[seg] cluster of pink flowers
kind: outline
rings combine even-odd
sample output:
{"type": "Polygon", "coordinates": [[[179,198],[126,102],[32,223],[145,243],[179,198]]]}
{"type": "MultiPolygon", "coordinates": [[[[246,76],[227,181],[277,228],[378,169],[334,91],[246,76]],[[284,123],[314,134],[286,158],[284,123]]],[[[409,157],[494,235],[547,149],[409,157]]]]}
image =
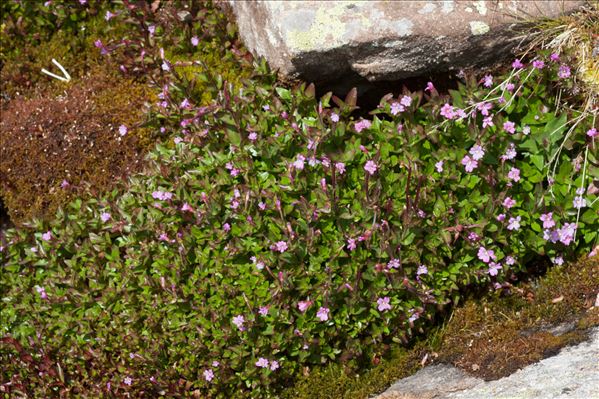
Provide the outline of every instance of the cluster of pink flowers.
{"type": "Polygon", "coordinates": [[[152,195],[153,198],[158,200],[162,200],[164,201],[169,200],[173,198],[173,194],[170,192],[166,192],[158,190],[153,192],[152,195]]]}
{"type": "Polygon", "coordinates": [[[514,134],[516,130],[515,127],[515,123],[510,121],[507,121],[503,123],[503,129],[510,134],[514,134]]]}
{"type": "Polygon", "coordinates": [[[285,252],[288,248],[288,244],[284,241],[279,241],[277,242],[271,246],[271,250],[281,253],[285,252]]]}
{"type": "Polygon", "coordinates": [[[377,164],[374,161],[370,160],[368,161],[367,161],[364,167],[364,168],[370,175],[374,175],[376,172],[378,168],[377,164]]]}
{"type": "Polygon", "coordinates": [[[278,370],[280,366],[278,361],[274,360],[269,361],[268,359],[261,357],[256,361],[255,366],[261,368],[268,368],[272,371],[278,370]]]}
{"type": "Polygon", "coordinates": [[[356,131],[356,132],[360,133],[362,130],[367,129],[371,127],[371,121],[366,119],[361,119],[360,121],[356,122],[354,127],[356,131]]]}
{"type": "MultiPolygon", "coordinates": [[[[549,228],[546,228],[543,233],[543,238],[548,241],[554,243],[558,242],[558,241],[567,246],[573,241],[575,236],[577,227],[575,223],[565,223],[561,228],[553,230],[549,230],[549,228]]],[[[545,227],[545,221],[544,224],[545,227]]]]}
{"type": "Polygon", "coordinates": [[[233,316],[232,322],[233,324],[237,326],[237,327],[240,331],[244,331],[246,329],[244,325],[245,321],[245,319],[243,315],[238,315],[234,317],[233,316]]]}

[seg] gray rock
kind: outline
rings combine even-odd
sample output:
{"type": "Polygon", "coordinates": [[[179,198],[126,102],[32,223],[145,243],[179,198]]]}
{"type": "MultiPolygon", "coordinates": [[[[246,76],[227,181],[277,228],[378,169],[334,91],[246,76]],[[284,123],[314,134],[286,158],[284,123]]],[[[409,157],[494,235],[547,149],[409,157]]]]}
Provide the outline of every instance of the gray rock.
{"type": "Polygon", "coordinates": [[[526,18],[552,17],[579,9],[585,2],[581,0],[544,1],[540,0],[420,1],[243,1],[229,0],[236,17],[241,37],[247,46],[255,55],[264,57],[285,78],[298,78],[316,83],[346,80],[386,81],[484,64],[508,53],[521,40],[515,36],[515,22],[526,18]]]}
{"type": "Polygon", "coordinates": [[[451,366],[439,365],[426,367],[412,376],[399,381],[374,399],[481,399],[554,399],[558,398],[581,399],[599,399],[599,328],[594,328],[591,334],[591,339],[578,345],[562,349],[559,354],[528,366],[502,379],[487,382],[474,378],[451,366]]]}
{"type": "Polygon", "coordinates": [[[447,394],[456,391],[461,391],[483,383],[483,380],[469,376],[464,372],[452,366],[443,364],[426,367],[420,370],[415,374],[399,381],[382,394],[376,397],[376,399],[433,399],[446,397],[447,394]]]}

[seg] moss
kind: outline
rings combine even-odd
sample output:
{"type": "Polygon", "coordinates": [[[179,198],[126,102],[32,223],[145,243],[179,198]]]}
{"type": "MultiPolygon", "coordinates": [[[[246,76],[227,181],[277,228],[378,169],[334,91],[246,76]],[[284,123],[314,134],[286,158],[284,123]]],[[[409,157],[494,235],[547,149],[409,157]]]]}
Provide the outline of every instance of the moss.
{"type": "Polygon", "coordinates": [[[592,259],[583,259],[565,266],[552,268],[542,277],[514,288],[509,296],[494,295],[485,299],[469,299],[461,306],[455,309],[444,323],[409,347],[395,347],[380,360],[380,364],[358,375],[355,368],[334,365],[311,371],[301,378],[295,386],[284,391],[281,397],[298,399],[317,398],[366,398],[385,389],[397,380],[413,374],[425,364],[433,363],[450,363],[478,377],[489,380],[504,377],[525,366],[557,353],[562,347],[582,342],[587,336],[588,329],[599,325],[599,308],[592,307],[599,288],[599,256],[592,259]],[[566,331],[561,334],[552,330],[557,325],[567,326],[566,331]]]}
{"type": "Polygon", "coordinates": [[[153,99],[152,89],[140,83],[120,77],[99,66],[90,71],[89,75],[72,81],[59,97],[49,95],[27,99],[21,98],[13,100],[4,108],[0,129],[3,136],[13,140],[4,140],[0,149],[0,172],[2,176],[0,190],[0,196],[8,209],[12,221],[18,225],[32,217],[48,217],[76,196],[84,194],[90,186],[95,190],[108,190],[121,178],[140,168],[144,153],[157,139],[150,130],[143,126],[145,102],[153,99]],[[123,123],[130,128],[129,134],[121,138],[118,134],[118,127],[123,123]],[[64,179],[69,183],[69,187],[60,187],[64,179]]]}

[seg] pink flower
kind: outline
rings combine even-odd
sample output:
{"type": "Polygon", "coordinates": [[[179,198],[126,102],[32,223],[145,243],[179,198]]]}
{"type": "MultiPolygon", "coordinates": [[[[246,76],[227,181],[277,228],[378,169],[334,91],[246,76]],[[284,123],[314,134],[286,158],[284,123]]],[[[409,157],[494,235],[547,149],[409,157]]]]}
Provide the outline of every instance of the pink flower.
{"type": "Polygon", "coordinates": [[[522,132],[525,136],[529,134],[530,134],[530,128],[529,126],[525,126],[522,128],[522,132]]]}
{"type": "Polygon", "coordinates": [[[356,249],[356,240],[351,238],[347,240],[347,246],[348,250],[352,251],[356,249]]]}
{"type": "Polygon", "coordinates": [[[461,163],[465,168],[466,172],[471,172],[478,167],[478,162],[469,156],[467,155],[462,159],[461,163]]]}
{"type": "Polygon", "coordinates": [[[356,131],[356,132],[360,133],[362,130],[370,128],[371,124],[371,121],[366,119],[361,119],[360,121],[356,122],[354,127],[356,131]]]}
{"type": "Polygon", "coordinates": [[[229,223],[224,223],[223,226],[223,231],[228,232],[231,230],[231,227],[229,223]]]}
{"type": "Polygon", "coordinates": [[[214,367],[218,367],[220,366],[220,362],[215,360],[215,361],[212,362],[212,366],[214,367]]]}
{"type": "Polygon", "coordinates": [[[263,316],[265,316],[267,315],[269,311],[269,307],[267,306],[262,306],[261,308],[260,306],[258,313],[263,316]]]}
{"type": "Polygon", "coordinates": [[[471,148],[469,152],[473,159],[477,161],[482,159],[484,157],[485,151],[480,145],[476,144],[471,148]]]}
{"type": "Polygon", "coordinates": [[[405,111],[405,110],[404,106],[397,102],[395,102],[391,104],[391,108],[390,110],[392,115],[396,115],[401,112],[405,111]]]}
{"type": "Polygon", "coordinates": [[[556,53],[552,53],[550,56],[550,60],[554,62],[558,62],[560,59],[559,55],[556,53]]]}
{"type": "Polygon", "coordinates": [[[248,136],[248,139],[251,141],[256,141],[257,139],[257,133],[255,132],[250,132],[248,136]]]}
{"type": "Polygon", "coordinates": [[[119,132],[120,136],[123,136],[127,134],[128,130],[128,128],[124,125],[120,125],[119,128],[119,132]]]}
{"type": "Polygon", "coordinates": [[[436,172],[437,171],[439,173],[443,172],[443,165],[444,161],[442,160],[435,163],[436,172]]]}
{"type": "Polygon", "coordinates": [[[170,66],[168,62],[169,61],[164,60],[162,64],[161,63],[161,68],[162,70],[167,72],[170,71],[170,66]]]}
{"type": "Polygon", "coordinates": [[[485,75],[483,79],[482,80],[484,87],[490,88],[493,84],[493,79],[492,75],[485,75]]]}
{"type": "Polygon", "coordinates": [[[515,259],[511,256],[507,256],[505,259],[505,263],[510,266],[515,264],[515,259]]]}
{"type": "Polygon", "coordinates": [[[586,200],[581,196],[576,196],[573,201],[573,207],[577,209],[582,209],[580,208],[586,207],[586,200]]]}
{"type": "Polygon", "coordinates": [[[186,202],[182,205],[181,210],[181,211],[186,212],[194,212],[193,208],[186,202]]]}
{"type": "Polygon", "coordinates": [[[400,103],[400,104],[406,107],[408,107],[411,105],[412,101],[412,97],[407,95],[405,95],[401,98],[400,103]]]}
{"type": "Polygon", "coordinates": [[[215,377],[214,372],[210,369],[206,369],[208,370],[204,370],[203,375],[205,379],[207,382],[211,382],[214,378],[215,377]]]}
{"type": "Polygon", "coordinates": [[[503,206],[507,209],[509,209],[516,205],[516,201],[509,197],[506,197],[503,202],[503,206]]]}
{"type": "Polygon", "coordinates": [[[515,123],[510,121],[507,121],[503,123],[503,129],[509,133],[512,134],[516,133],[515,132],[515,123]]]}
{"type": "Polygon", "coordinates": [[[545,229],[549,229],[555,226],[555,222],[553,219],[553,213],[551,212],[547,213],[540,216],[540,219],[543,223],[543,228],[545,229]]]}
{"type": "Polygon", "coordinates": [[[112,19],[116,14],[111,13],[110,11],[106,11],[105,18],[106,21],[110,21],[110,19],[112,19]]]}
{"type": "Polygon", "coordinates": [[[518,168],[512,167],[508,173],[508,179],[513,180],[511,181],[518,182],[520,179],[520,171],[518,168]]]}
{"type": "Polygon", "coordinates": [[[199,38],[197,36],[193,36],[191,39],[191,44],[195,47],[197,47],[199,43],[199,38]]]}
{"type": "Polygon", "coordinates": [[[481,246],[478,251],[477,255],[479,259],[485,263],[489,263],[492,260],[496,260],[496,255],[495,255],[493,250],[488,250],[484,247],[481,246]]]}
{"type": "Polygon", "coordinates": [[[435,90],[435,88],[432,82],[428,81],[430,82],[427,82],[426,89],[425,87],[424,91],[429,91],[427,92],[432,93],[433,90],[435,90]]]}
{"type": "Polygon", "coordinates": [[[502,267],[501,264],[493,262],[492,261],[489,265],[488,274],[491,276],[495,276],[497,275],[499,270],[501,270],[502,267]]]}
{"type": "Polygon", "coordinates": [[[524,66],[521,61],[522,60],[516,59],[512,64],[512,68],[516,69],[520,69],[524,67],[524,66]]]}
{"type": "Polygon", "coordinates": [[[520,226],[521,216],[515,217],[517,218],[512,217],[509,219],[507,229],[511,231],[516,230],[516,231],[520,229],[520,226]]]}
{"type": "Polygon", "coordinates": [[[506,215],[502,213],[503,214],[500,214],[496,217],[497,221],[502,222],[505,220],[506,216],[506,215]]]}
{"type": "Polygon", "coordinates": [[[273,371],[277,370],[280,367],[278,361],[274,360],[273,359],[270,363],[270,370],[273,371]]]}
{"type": "Polygon", "coordinates": [[[428,274],[428,268],[424,265],[420,265],[417,270],[416,275],[417,273],[417,276],[424,274],[428,274]]]}
{"type": "Polygon", "coordinates": [[[42,234],[42,240],[46,241],[50,241],[52,239],[52,235],[51,231],[47,231],[46,233],[42,234]]]}
{"type": "Polygon", "coordinates": [[[330,117],[332,122],[336,123],[339,122],[339,115],[333,112],[334,113],[331,113],[330,117]]]}
{"type": "Polygon", "coordinates": [[[311,301],[307,300],[305,301],[299,301],[298,304],[298,308],[302,313],[306,311],[312,303],[311,301]]]}
{"type": "Polygon", "coordinates": [[[36,290],[40,296],[41,299],[48,299],[47,294],[44,288],[42,287],[36,287],[36,290]]]}
{"type": "Polygon", "coordinates": [[[125,377],[123,381],[124,384],[130,386],[132,385],[132,378],[128,377],[125,377]]]}
{"type": "Polygon", "coordinates": [[[387,264],[387,268],[392,269],[396,269],[400,267],[400,263],[399,259],[393,258],[387,264]]]}
{"type": "Polygon", "coordinates": [[[378,167],[376,163],[374,161],[370,160],[368,161],[367,161],[364,167],[364,168],[370,175],[374,175],[376,172],[378,167]]]}
{"type": "Polygon", "coordinates": [[[586,134],[590,137],[593,138],[598,136],[599,134],[599,133],[596,128],[592,128],[588,130],[586,134]]]}
{"type": "Polygon", "coordinates": [[[504,160],[510,160],[514,159],[517,155],[517,153],[515,149],[515,145],[512,143],[511,142],[509,146],[506,150],[505,154],[501,156],[501,159],[504,160]]]}
{"type": "Polygon", "coordinates": [[[70,184],[66,179],[62,179],[64,180],[62,181],[60,187],[64,189],[68,188],[70,185],[70,184]]]}
{"type": "Polygon", "coordinates": [[[320,307],[316,315],[319,320],[322,321],[327,321],[329,318],[329,309],[325,307],[320,307]]]}
{"type": "Polygon", "coordinates": [[[492,121],[492,116],[488,116],[483,119],[482,127],[484,128],[492,126],[494,126],[493,119],[492,121]]]}
{"type": "Polygon", "coordinates": [[[273,251],[276,251],[281,253],[285,252],[288,248],[288,244],[284,241],[279,241],[272,246],[273,251]]]}
{"type": "Polygon", "coordinates": [[[505,85],[505,89],[509,92],[512,92],[514,90],[515,86],[516,85],[510,82],[505,85]]]}
{"type": "Polygon", "coordinates": [[[534,68],[538,69],[540,70],[544,68],[545,64],[542,60],[534,60],[532,64],[534,68]]]}
{"type": "Polygon", "coordinates": [[[377,307],[380,312],[381,312],[392,309],[391,308],[390,302],[390,298],[389,297],[386,297],[382,298],[378,298],[377,303],[378,307],[377,307]]]}
{"type": "Polygon", "coordinates": [[[244,331],[245,329],[244,325],[245,321],[245,319],[243,315],[238,315],[234,317],[233,316],[232,323],[237,326],[240,331],[244,331]]]}
{"type": "Polygon", "coordinates": [[[298,170],[303,170],[305,165],[305,159],[306,159],[303,155],[299,154],[298,153],[296,161],[293,162],[293,167],[298,170]]]}
{"type": "Polygon", "coordinates": [[[269,364],[268,360],[266,358],[260,357],[258,361],[255,364],[256,367],[263,368],[268,368],[269,364]]]}
{"type": "Polygon", "coordinates": [[[564,261],[562,256],[558,256],[553,259],[552,258],[552,262],[556,265],[559,266],[563,265],[564,261]]]}
{"type": "Polygon", "coordinates": [[[452,119],[455,117],[454,108],[453,106],[447,103],[441,108],[440,114],[446,118],[448,119],[452,119]]]}
{"type": "Polygon", "coordinates": [[[335,162],[335,168],[337,172],[341,175],[345,173],[345,164],[341,162],[337,162],[336,164],[335,162]]]}
{"type": "Polygon", "coordinates": [[[568,65],[561,65],[559,68],[557,76],[562,79],[565,79],[571,76],[571,71],[568,65]]]}
{"type": "Polygon", "coordinates": [[[486,102],[482,102],[482,103],[477,104],[477,108],[481,113],[484,116],[489,116],[489,112],[493,107],[494,106],[490,103],[486,102]]]}
{"type": "Polygon", "coordinates": [[[459,119],[463,119],[468,117],[468,116],[464,110],[460,108],[456,108],[455,111],[455,116],[459,119]]]}
{"type": "Polygon", "coordinates": [[[103,212],[102,214],[101,212],[100,219],[103,221],[101,222],[106,222],[111,219],[111,214],[107,212],[103,212]]]}

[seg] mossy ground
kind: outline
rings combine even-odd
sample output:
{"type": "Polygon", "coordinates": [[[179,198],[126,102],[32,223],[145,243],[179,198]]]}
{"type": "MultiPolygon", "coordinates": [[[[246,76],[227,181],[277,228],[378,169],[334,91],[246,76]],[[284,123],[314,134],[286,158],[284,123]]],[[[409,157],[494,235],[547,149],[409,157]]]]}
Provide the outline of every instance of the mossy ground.
{"type": "Polygon", "coordinates": [[[374,359],[373,364],[379,364],[360,375],[350,369],[335,365],[306,372],[304,379],[283,393],[283,398],[366,398],[381,392],[397,380],[411,375],[428,364],[448,363],[460,368],[477,377],[489,380],[504,377],[525,366],[557,353],[562,347],[584,341],[590,328],[599,325],[599,308],[593,306],[599,290],[599,256],[559,267],[553,267],[543,276],[514,287],[511,292],[466,300],[462,306],[456,308],[440,326],[408,347],[395,347],[382,359],[374,359]]]}

